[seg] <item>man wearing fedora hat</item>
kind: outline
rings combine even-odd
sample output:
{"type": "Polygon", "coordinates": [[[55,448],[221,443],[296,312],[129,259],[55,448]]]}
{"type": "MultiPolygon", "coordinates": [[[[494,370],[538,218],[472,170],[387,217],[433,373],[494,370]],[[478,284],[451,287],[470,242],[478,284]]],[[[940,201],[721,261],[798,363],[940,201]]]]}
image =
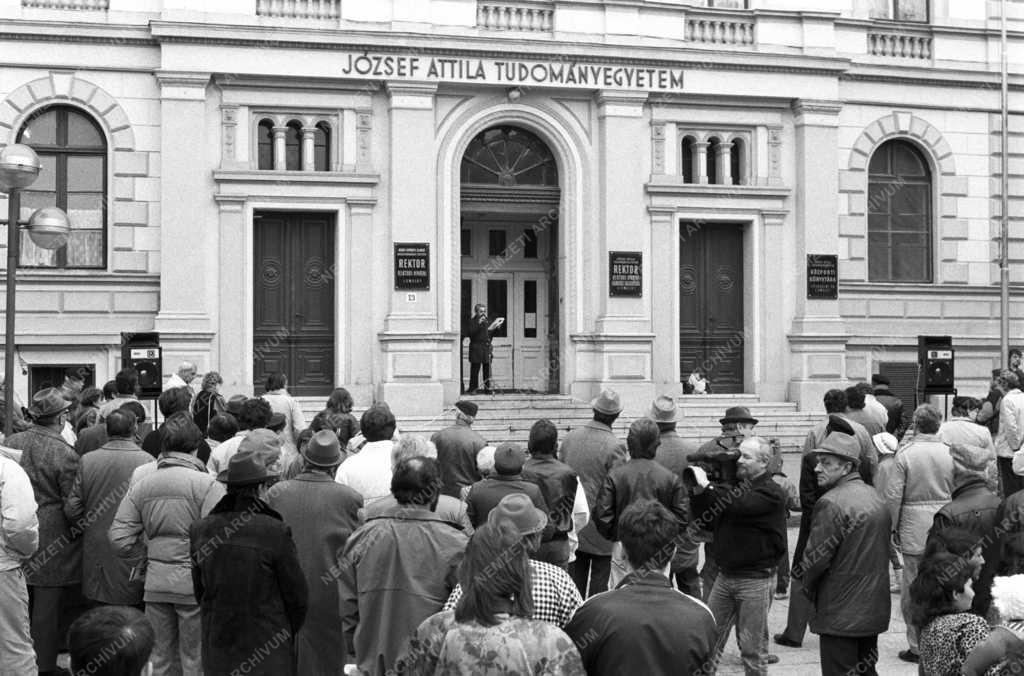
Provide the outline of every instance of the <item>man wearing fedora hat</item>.
{"type": "MultiPolygon", "coordinates": [[[[618,393],[609,389],[601,392],[591,403],[593,419],[568,433],[564,438],[561,449],[561,459],[575,471],[582,484],[588,505],[596,505],[598,496],[609,471],[625,462],[627,457],[625,446],[613,433],[612,426],[623,409],[618,393]]],[[[569,572],[583,596],[593,595],[607,590],[611,567],[611,558],[613,543],[601,535],[591,520],[579,533],[579,542],[575,560],[569,566],[569,572]]]]}
{"type": "Polygon", "coordinates": [[[335,482],[334,475],[342,460],[340,441],[332,430],[319,430],[301,450],[302,471],[294,478],[280,483],[273,487],[267,502],[291,527],[299,559],[308,587],[320,591],[310,595],[307,620],[296,637],[298,674],[334,674],[348,653],[342,628],[337,584],[324,584],[324,580],[330,580],[349,536],[360,526],[359,511],[363,505],[363,499],[353,488],[335,482]]]}
{"type": "Polygon", "coordinates": [[[887,631],[890,619],[891,603],[888,580],[890,516],[882,499],[873,488],[865,483],[857,470],[861,456],[860,444],[854,436],[834,431],[814,451],[816,461],[815,472],[817,483],[824,492],[815,505],[811,531],[802,563],[804,592],[816,606],[809,628],[820,636],[820,656],[822,672],[827,676],[854,673],[874,674],[878,653],[878,635],[887,631]]]}
{"type": "Polygon", "coordinates": [[[195,596],[201,607],[203,669],[208,674],[229,674],[258,655],[259,673],[287,675],[295,673],[295,639],[306,618],[308,589],[290,529],[281,516],[265,502],[271,487],[279,477],[267,453],[242,447],[229,461],[228,468],[217,478],[227,486],[227,493],[206,517],[194,522],[189,529],[190,555],[195,596]]]}
{"type": "Polygon", "coordinates": [[[58,388],[47,388],[34,394],[29,412],[34,424],[27,430],[10,436],[4,442],[6,446],[22,451],[20,464],[29,478],[38,504],[39,547],[34,556],[25,563],[26,580],[31,592],[31,633],[36,652],[38,669],[42,673],[55,672],[60,637],[59,629],[64,601],[73,595],[81,580],[82,544],[81,533],[65,514],[79,464],[79,457],[61,435],[72,403],[64,398],[58,388]]]}
{"type": "MultiPolygon", "coordinates": [[[[698,451],[700,446],[697,442],[684,439],[677,432],[678,409],[675,399],[666,395],[661,395],[652,402],[648,417],[656,423],[660,433],[659,443],[654,460],[683,480],[684,470],[689,466],[688,456],[698,451]]],[[[699,544],[685,528],[680,530],[671,572],[675,582],[680,590],[697,598],[701,598],[700,581],[698,572],[699,554],[699,544]]]]}
{"type": "Polygon", "coordinates": [[[473,484],[466,495],[467,515],[473,528],[477,528],[487,520],[489,512],[506,496],[515,493],[527,494],[537,508],[547,512],[548,508],[538,484],[523,478],[522,472],[526,459],[526,452],[518,443],[504,442],[496,448],[494,456],[494,474],[473,484]]]}
{"type": "Polygon", "coordinates": [[[433,434],[430,439],[435,445],[442,474],[443,487],[442,494],[459,499],[461,488],[470,486],[481,479],[476,462],[477,453],[487,444],[483,437],[471,428],[478,412],[478,404],[467,400],[460,400],[455,403],[455,419],[453,424],[433,434]]]}
{"type": "MultiPolygon", "coordinates": [[[[549,521],[548,515],[536,506],[525,493],[511,493],[503,498],[488,514],[487,523],[494,524],[504,521],[512,525],[520,534],[523,546],[529,555],[531,572],[530,581],[534,608],[532,619],[549,622],[563,629],[582,603],[582,599],[573,581],[563,568],[537,559],[544,531],[549,521]]],[[[444,607],[444,611],[454,609],[462,595],[461,585],[456,585],[444,607]]]]}

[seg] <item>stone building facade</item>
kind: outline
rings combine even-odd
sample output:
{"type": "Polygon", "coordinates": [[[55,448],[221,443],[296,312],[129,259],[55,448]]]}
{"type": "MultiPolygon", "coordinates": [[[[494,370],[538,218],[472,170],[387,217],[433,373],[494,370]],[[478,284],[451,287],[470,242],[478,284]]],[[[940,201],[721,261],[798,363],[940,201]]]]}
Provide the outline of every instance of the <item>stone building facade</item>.
{"type": "MultiPolygon", "coordinates": [[[[980,394],[999,357],[1000,11],[1008,15],[1011,280],[1017,297],[1024,274],[1024,1],[837,0],[825,11],[813,0],[414,0],[88,0],[0,0],[0,31],[7,46],[0,74],[0,143],[24,141],[38,148],[50,172],[23,198],[22,213],[51,202],[68,209],[77,232],[65,251],[49,254],[23,246],[18,292],[18,390],[26,394],[59,366],[88,365],[101,384],[119,368],[121,332],[159,331],[167,374],[181,358],[222,373],[228,393],[259,391],[266,372],[286,371],[297,394],[318,397],[344,383],[362,403],[384,398],[401,412],[430,415],[457,398],[469,377],[461,331],[476,302],[507,321],[494,338],[495,388],[589,396],[610,385],[636,403],[661,392],[678,393],[692,368],[705,367],[719,392],[743,392],[816,409],[825,387],[916,362],[917,335],[951,335],[957,350],[958,388],[980,394]],[[838,260],[834,285],[828,280],[831,256],[838,260]]],[[[1011,337],[1024,333],[1024,300],[1013,299],[1011,337]]]]}

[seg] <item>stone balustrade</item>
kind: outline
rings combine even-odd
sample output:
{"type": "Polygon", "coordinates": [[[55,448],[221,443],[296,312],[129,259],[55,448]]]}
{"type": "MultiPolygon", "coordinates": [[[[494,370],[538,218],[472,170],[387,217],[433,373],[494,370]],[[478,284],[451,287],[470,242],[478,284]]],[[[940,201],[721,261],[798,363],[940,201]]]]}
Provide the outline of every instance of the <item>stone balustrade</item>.
{"type": "Polygon", "coordinates": [[[478,3],[477,12],[477,26],[484,29],[541,32],[550,32],[553,28],[553,12],[551,8],[522,3],[478,3]]]}
{"type": "Polygon", "coordinates": [[[257,7],[257,15],[272,17],[298,19],[313,19],[336,20],[341,17],[341,0],[258,0],[257,7]]]}
{"type": "Polygon", "coordinates": [[[755,22],[745,17],[729,17],[718,15],[688,14],[686,19],[685,40],[689,42],[741,46],[753,46],[755,42],[755,22]]]}
{"type": "Polygon", "coordinates": [[[40,9],[69,10],[94,11],[107,11],[109,8],[109,0],[22,0],[22,7],[40,9]]]}
{"type": "Polygon", "coordinates": [[[868,44],[868,53],[875,56],[898,58],[928,60],[932,59],[932,36],[924,34],[901,32],[878,32],[872,31],[867,34],[868,44]]]}

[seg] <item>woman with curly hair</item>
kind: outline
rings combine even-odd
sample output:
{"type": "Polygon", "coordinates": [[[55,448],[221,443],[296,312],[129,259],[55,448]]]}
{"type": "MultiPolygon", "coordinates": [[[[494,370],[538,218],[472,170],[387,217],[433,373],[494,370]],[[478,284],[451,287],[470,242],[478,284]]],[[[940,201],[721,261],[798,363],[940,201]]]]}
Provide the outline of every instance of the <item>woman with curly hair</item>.
{"type": "Polygon", "coordinates": [[[537,676],[584,676],[585,672],[577,649],[570,638],[555,625],[530,618],[533,612],[529,558],[521,537],[515,526],[502,519],[480,526],[469,542],[459,572],[459,581],[464,592],[454,610],[442,611],[425,620],[417,629],[400,664],[405,673],[463,676],[519,674],[537,676]]]}
{"type": "Polygon", "coordinates": [[[223,396],[219,394],[219,388],[223,383],[223,379],[217,371],[210,371],[203,377],[201,390],[192,401],[191,410],[193,421],[206,437],[209,431],[209,424],[212,419],[226,410],[226,406],[223,396]]]}
{"type": "Polygon", "coordinates": [[[920,673],[929,676],[959,676],[965,661],[974,648],[985,641],[989,634],[989,627],[984,619],[970,612],[974,594],[972,577],[975,569],[968,559],[948,552],[939,552],[923,560],[918,574],[910,588],[912,622],[919,628],[920,673]]]}

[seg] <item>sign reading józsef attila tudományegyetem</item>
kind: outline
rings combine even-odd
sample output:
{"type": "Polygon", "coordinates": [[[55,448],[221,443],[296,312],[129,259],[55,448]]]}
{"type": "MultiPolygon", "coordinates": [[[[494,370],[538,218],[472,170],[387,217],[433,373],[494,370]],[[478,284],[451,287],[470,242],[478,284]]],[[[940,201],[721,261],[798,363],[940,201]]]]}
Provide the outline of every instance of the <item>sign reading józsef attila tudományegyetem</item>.
{"type": "Polygon", "coordinates": [[[463,82],[509,85],[603,88],[668,91],[683,91],[683,70],[676,68],[652,67],[640,65],[593,64],[566,60],[538,60],[454,58],[408,55],[365,53],[343,54],[341,72],[343,76],[364,79],[463,82]]]}

